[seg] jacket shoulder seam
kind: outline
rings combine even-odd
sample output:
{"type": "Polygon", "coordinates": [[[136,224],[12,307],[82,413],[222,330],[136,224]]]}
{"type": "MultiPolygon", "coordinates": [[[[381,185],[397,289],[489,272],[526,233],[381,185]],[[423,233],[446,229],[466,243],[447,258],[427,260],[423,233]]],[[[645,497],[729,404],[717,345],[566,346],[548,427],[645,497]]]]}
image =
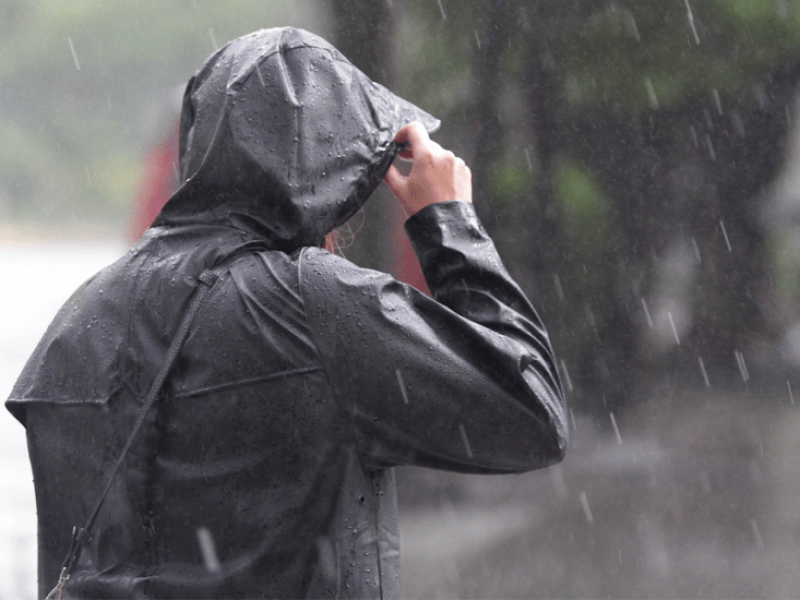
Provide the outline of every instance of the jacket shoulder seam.
{"type": "Polygon", "coordinates": [[[298,259],[298,268],[297,272],[298,280],[298,286],[304,315],[311,331],[311,337],[321,370],[326,380],[330,393],[337,405],[344,419],[348,424],[350,428],[351,440],[359,458],[359,464],[363,470],[363,466],[358,436],[358,430],[354,423],[350,414],[346,407],[345,399],[341,397],[340,393],[334,384],[334,380],[329,373],[328,366],[320,351],[317,339],[317,331],[309,316],[306,305],[306,291],[303,282],[303,275],[305,264],[306,254],[314,249],[306,247],[301,250],[298,259]]]}

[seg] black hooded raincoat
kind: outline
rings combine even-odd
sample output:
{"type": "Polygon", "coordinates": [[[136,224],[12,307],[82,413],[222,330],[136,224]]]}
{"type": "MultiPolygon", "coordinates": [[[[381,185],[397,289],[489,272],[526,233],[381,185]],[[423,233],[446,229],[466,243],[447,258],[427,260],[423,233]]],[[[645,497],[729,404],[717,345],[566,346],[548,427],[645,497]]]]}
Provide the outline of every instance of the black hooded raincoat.
{"type": "Polygon", "coordinates": [[[413,465],[471,473],[514,473],[544,467],[562,459],[567,434],[562,393],[546,331],[530,303],[509,276],[469,203],[450,202],[428,206],[405,224],[433,298],[378,272],[365,270],[316,247],[324,235],[347,220],[371,194],[399,150],[392,136],[404,124],[418,119],[432,132],[439,121],[369,80],[323,39],[288,27],[260,31],[230,42],[205,63],[187,85],[181,118],[180,165],[183,184],[134,249],[80,287],[59,312],[17,382],[6,406],[26,427],[35,484],[39,529],[39,579],[42,596],[55,584],[74,526],[83,524],[99,496],[204,269],[226,266],[201,308],[158,402],[116,479],[87,546],[65,590],[65,598],[397,597],[399,593],[399,546],[392,466],[413,465]],[[204,560],[198,538],[209,537],[218,561],[204,560]]]}

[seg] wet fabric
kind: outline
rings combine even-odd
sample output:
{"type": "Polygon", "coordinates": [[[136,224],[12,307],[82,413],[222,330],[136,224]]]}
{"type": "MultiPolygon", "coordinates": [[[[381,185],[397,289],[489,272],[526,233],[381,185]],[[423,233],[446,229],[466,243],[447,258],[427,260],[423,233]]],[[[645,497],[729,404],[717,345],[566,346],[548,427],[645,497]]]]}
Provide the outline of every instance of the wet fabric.
{"type": "Polygon", "coordinates": [[[113,486],[64,596],[78,598],[399,597],[399,547],[393,466],[413,465],[471,473],[513,473],[544,467],[562,459],[567,437],[563,397],[546,330],[527,298],[509,276],[471,205],[456,201],[428,206],[409,219],[405,226],[433,297],[315,247],[323,235],[342,223],[364,203],[397,153],[392,134],[410,120],[420,120],[432,131],[439,122],[370,81],[321,38],[292,28],[260,31],[230,43],[209,59],[187,86],[181,125],[181,172],[184,183],[140,241],[125,256],[86,282],[63,306],[26,365],[6,405],[26,427],[36,493],[39,528],[39,583],[42,596],[54,585],[69,544],[71,526],[82,524],[95,504],[204,269],[227,266],[203,304],[162,395],[113,486]]]}

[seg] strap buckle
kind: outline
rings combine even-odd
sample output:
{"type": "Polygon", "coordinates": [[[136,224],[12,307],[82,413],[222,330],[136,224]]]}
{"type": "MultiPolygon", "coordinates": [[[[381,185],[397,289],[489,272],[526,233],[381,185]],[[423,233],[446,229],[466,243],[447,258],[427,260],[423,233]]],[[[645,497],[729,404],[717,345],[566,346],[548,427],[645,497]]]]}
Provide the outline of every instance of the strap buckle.
{"type": "Polygon", "coordinates": [[[198,276],[198,280],[203,284],[208,287],[213,287],[214,283],[215,283],[219,276],[217,272],[210,270],[205,270],[198,276]]]}
{"type": "Polygon", "coordinates": [[[45,600],[62,600],[62,596],[64,587],[70,576],[67,572],[67,568],[66,566],[62,568],[57,585],[53,589],[45,598],[45,600]]]}

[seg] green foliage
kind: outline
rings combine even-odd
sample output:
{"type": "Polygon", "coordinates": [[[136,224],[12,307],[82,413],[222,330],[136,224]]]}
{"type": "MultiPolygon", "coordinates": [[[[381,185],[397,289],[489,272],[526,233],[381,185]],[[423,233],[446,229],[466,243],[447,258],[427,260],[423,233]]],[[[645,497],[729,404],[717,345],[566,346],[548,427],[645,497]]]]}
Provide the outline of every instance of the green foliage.
{"type": "Polygon", "coordinates": [[[470,3],[456,13],[450,15],[449,20],[443,20],[436,2],[418,2],[405,5],[396,24],[397,81],[395,87],[396,92],[421,106],[442,120],[445,129],[453,122],[464,123],[463,113],[474,100],[471,56],[468,38],[464,35],[464,31],[474,29],[474,6],[470,3]],[[460,24],[453,28],[454,19],[460,24]]]}
{"type": "Polygon", "coordinates": [[[563,220],[574,250],[582,254],[595,254],[602,251],[607,242],[608,219],[606,202],[591,173],[587,169],[568,159],[562,158],[557,161],[554,175],[556,191],[556,196],[563,220]]]}
{"type": "Polygon", "coordinates": [[[514,153],[508,151],[501,159],[494,162],[488,172],[488,176],[490,180],[489,188],[496,205],[517,204],[527,191],[531,189],[532,183],[531,170],[526,166],[524,156],[520,156],[518,151],[514,153]]]}
{"type": "Polygon", "coordinates": [[[770,69],[792,49],[796,52],[800,47],[800,27],[795,16],[780,8],[783,3],[764,0],[723,0],[689,3],[693,13],[690,20],[685,2],[662,2],[655,0],[639,0],[625,3],[609,3],[577,23],[566,21],[562,30],[568,32],[568,37],[553,40],[557,55],[567,70],[566,96],[572,106],[586,107],[609,103],[635,108],[656,108],[676,105],[688,96],[709,92],[714,89],[727,92],[735,91],[755,73],[770,69]]]}
{"type": "Polygon", "coordinates": [[[795,232],[782,229],[773,232],[767,239],[768,247],[772,260],[774,281],[778,291],[782,296],[792,298],[797,297],[797,291],[800,287],[800,258],[797,254],[797,241],[795,232]]]}

